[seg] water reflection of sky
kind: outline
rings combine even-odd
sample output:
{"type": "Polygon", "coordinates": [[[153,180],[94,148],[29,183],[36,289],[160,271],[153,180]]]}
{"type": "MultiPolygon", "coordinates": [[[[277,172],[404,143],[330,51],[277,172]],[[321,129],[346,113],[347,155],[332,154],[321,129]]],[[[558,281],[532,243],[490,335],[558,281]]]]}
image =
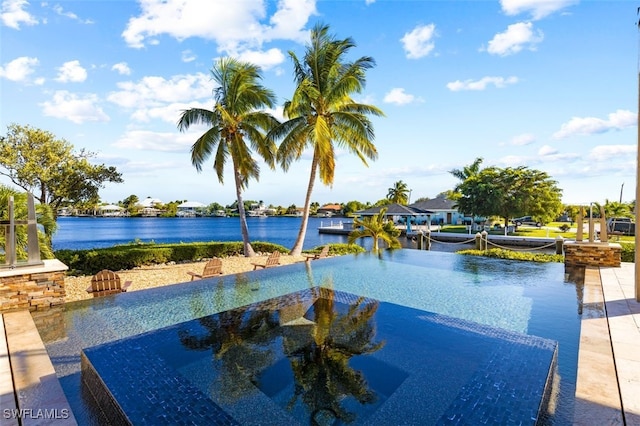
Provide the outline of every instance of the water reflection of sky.
{"type": "Polygon", "coordinates": [[[349,256],[319,260],[308,265],[302,264],[124,294],[118,296],[67,304],[59,322],[61,329],[52,334],[53,338],[43,338],[74,411],[87,411],[80,395],[79,353],[82,349],[174,325],[249,304],[317,286],[323,286],[449,317],[519,333],[523,332],[560,342],[559,363],[566,406],[572,404],[579,334],[578,298],[580,286],[564,281],[563,264],[547,265],[460,256],[455,254],[402,250],[379,258],[371,255],[349,256]]]}

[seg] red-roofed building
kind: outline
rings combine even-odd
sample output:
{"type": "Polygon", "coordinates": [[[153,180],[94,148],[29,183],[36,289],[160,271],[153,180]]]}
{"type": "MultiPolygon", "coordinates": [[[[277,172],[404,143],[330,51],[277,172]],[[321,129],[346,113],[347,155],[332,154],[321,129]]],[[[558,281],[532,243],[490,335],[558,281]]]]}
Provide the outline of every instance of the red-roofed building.
{"type": "Polygon", "coordinates": [[[327,217],[338,216],[342,215],[342,206],[339,204],[326,204],[325,206],[319,207],[317,211],[317,215],[321,217],[327,217]]]}

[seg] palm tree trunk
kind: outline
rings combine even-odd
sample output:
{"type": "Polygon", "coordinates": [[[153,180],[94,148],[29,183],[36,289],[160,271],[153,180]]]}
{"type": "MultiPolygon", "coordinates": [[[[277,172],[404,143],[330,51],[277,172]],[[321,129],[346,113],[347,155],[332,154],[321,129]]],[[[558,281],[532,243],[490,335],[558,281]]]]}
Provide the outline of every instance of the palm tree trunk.
{"type": "Polygon", "coordinates": [[[295,243],[289,254],[295,256],[301,255],[307,228],[310,209],[310,201],[316,175],[317,164],[318,164],[317,154],[314,151],[314,155],[312,163],[310,177],[304,205],[302,220],[301,226],[295,243]]]}
{"type": "Polygon", "coordinates": [[[246,214],[242,198],[241,182],[241,178],[238,171],[234,166],[234,173],[237,199],[239,215],[240,219],[241,231],[243,242],[243,251],[245,257],[251,257],[256,255],[250,243],[248,227],[246,218],[246,214]]]}

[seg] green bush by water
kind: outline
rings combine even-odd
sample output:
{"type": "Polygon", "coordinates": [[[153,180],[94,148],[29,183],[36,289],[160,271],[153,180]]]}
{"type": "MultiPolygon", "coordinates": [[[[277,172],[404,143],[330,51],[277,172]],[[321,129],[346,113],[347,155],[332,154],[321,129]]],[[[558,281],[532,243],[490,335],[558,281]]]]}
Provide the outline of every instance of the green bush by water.
{"type": "MultiPolygon", "coordinates": [[[[82,250],[59,250],[55,252],[55,257],[69,267],[69,274],[76,275],[92,275],[103,269],[107,269],[115,271],[131,269],[146,265],[161,264],[169,262],[188,262],[217,257],[221,258],[243,254],[243,242],[212,242],[210,243],[187,243],[171,244],[135,243],[100,249],[82,250]]],[[[341,255],[366,251],[361,247],[356,245],[338,244],[330,244],[329,255],[341,255]]],[[[289,249],[277,244],[256,241],[251,243],[255,252],[275,252],[288,253],[289,249]]],[[[309,251],[312,252],[320,252],[322,245],[309,251]]]]}
{"type": "Polygon", "coordinates": [[[543,263],[556,262],[560,263],[564,262],[564,256],[556,254],[535,253],[527,252],[519,252],[511,250],[499,249],[490,249],[486,251],[471,249],[467,250],[460,250],[455,253],[466,255],[484,256],[494,258],[514,260],[529,261],[539,262],[543,263]]]}

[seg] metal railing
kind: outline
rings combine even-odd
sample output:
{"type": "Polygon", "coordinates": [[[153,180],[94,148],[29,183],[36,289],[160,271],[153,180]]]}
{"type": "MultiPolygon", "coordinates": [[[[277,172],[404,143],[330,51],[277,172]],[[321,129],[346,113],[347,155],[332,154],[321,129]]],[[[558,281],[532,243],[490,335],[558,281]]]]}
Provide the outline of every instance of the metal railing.
{"type": "Polygon", "coordinates": [[[41,259],[38,238],[37,221],[33,194],[27,193],[27,220],[16,220],[15,215],[14,197],[10,196],[8,202],[8,220],[0,220],[0,226],[4,227],[5,242],[4,246],[5,262],[0,268],[12,268],[27,266],[38,266],[43,264],[41,259]],[[18,226],[27,226],[27,257],[26,261],[20,261],[18,258],[16,242],[16,230],[18,226]]]}

